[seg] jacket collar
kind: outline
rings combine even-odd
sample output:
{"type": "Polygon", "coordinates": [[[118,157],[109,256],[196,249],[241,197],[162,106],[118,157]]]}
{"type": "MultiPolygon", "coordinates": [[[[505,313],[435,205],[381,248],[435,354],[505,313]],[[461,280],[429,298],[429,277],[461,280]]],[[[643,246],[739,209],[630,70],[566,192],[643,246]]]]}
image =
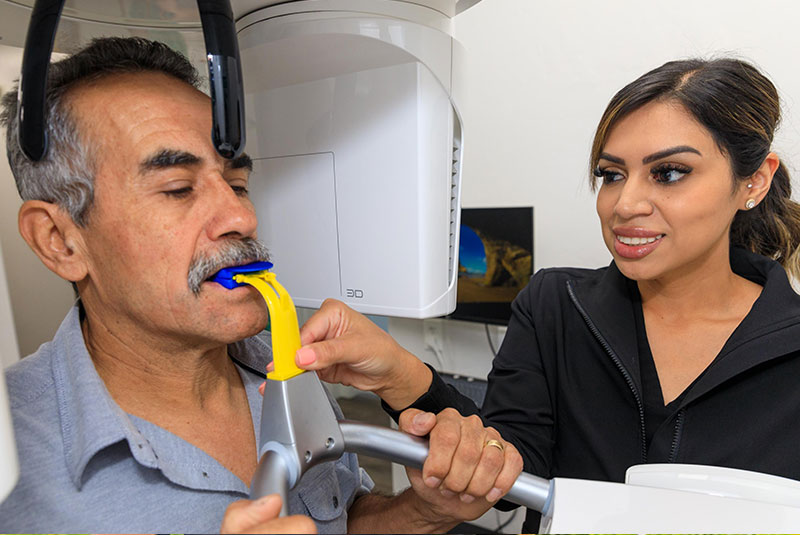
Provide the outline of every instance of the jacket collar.
{"type": "MultiPolygon", "coordinates": [[[[731,248],[731,267],[735,273],[763,286],[763,290],[748,314],[732,334],[714,361],[689,388],[682,405],[689,403],[729,379],[755,366],[795,351],[800,351],[800,296],[793,290],[783,267],[777,261],[737,248],[731,248]]],[[[599,271],[597,276],[578,281],[570,281],[577,300],[600,334],[630,373],[637,386],[641,390],[634,312],[632,304],[631,280],[626,278],[612,261],[607,269],[599,271]]]]}
{"type": "Polygon", "coordinates": [[[641,390],[637,340],[636,335],[634,310],[630,288],[632,281],[623,276],[613,261],[608,267],[597,271],[596,276],[578,280],[572,280],[567,283],[574,293],[574,300],[587,320],[596,331],[595,335],[608,346],[607,350],[611,352],[617,357],[624,368],[628,371],[638,390],[641,390]]]}
{"type": "Polygon", "coordinates": [[[716,358],[696,381],[691,385],[682,405],[686,405],[729,379],[756,366],[800,350],[800,297],[791,286],[784,268],[777,262],[762,256],[739,249],[732,249],[731,264],[734,272],[752,281],[763,285],[763,290],[748,314],[731,335],[716,358]]]}

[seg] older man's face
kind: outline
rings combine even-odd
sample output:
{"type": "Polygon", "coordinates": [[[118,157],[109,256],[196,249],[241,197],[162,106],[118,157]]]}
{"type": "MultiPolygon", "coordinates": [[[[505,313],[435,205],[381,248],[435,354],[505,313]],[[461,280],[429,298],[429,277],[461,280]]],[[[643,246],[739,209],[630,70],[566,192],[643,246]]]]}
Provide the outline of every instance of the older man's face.
{"type": "Polygon", "coordinates": [[[114,75],[97,83],[76,89],[71,101],[76,119],[97,164],[94,204],[90,211],[88,227],[82,231],[89,276],[79,284],[86,308],[120,329],[135,329],[154,343],[195,344],[199,346],[237,340],[261,330],[267,322],[266,306],[260,296],[250,287],[228,290],[215,283],[203,282],[195,294],[186,281],[194,259],[211,257],[246,238],[254,238],[257,224],[254,208],[247,195],[248,171],[244,160],[230,162],[218,156],[209,138],[212,126],[210,99],[186,84],[160,73],[114,75]]]}

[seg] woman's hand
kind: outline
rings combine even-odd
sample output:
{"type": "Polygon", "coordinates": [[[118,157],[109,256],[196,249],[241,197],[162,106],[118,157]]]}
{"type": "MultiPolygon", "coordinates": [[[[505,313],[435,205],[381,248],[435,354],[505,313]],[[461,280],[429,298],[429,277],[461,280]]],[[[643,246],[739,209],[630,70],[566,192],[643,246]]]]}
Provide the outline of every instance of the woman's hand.
{"type": "Polygon", "coordinates": [[[374,392],[396,410],[405,408],[426,392],[431,383],[432,375],[429,369],[416,357],[404,349],[385,332],[368,319],[339,301],[328,299],[301,329],[301,342],[305,345],[297,352],[296,363],[300,368],[317,371],[323,381],[352,386],[361,390],[374,392]]]}
{"type": "Polygon", "coordinates": [[[447,409],[436,415],[409,408],[400,415],[399,428],[410,434],[418,436],[430,435],[429,454],[422,470],[408,470],[409,478],[416,493],[428,508],[431,518],[452,518],[458,521],[472,520],[480,516],[509,491],[522,470],[523,464],[521,456],[513,445],[505,441],[494,428],[484,426],[478,416],[463,417],[455,409],[447,409]]]}
{"type": "Polygon", "coordinates": [[[231,503],[227,509],[219,533],[226,534],[257,534],[261,533],[282,534],[304,533],[313,534],[317,533],[316,527],[313,521],[308,517],[299,515],[283,517],[279,517],[282,501],[278,495],[272,494],[261,498],[255,501],[247,500],[241,500],[231,503]]]}

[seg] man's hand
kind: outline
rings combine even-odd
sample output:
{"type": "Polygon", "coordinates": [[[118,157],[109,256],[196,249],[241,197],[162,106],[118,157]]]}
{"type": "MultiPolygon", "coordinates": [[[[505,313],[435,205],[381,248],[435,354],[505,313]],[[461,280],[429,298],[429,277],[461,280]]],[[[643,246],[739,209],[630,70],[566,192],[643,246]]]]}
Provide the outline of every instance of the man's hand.
{"type": "Polygon", "coordinates": [[[339,301],[328,299],[301,329],[301,341],[304,345],[297,353],[296,364],[304,369],[317,371],[321,379],[327,382],[345,384],[362,390],[374,392],[395,409],[405,408],[428,390],[432,379],[431,371],[418,359],[399,345],[385,332],[368,319],[339,301]]]}
{"type": "Polygon", "coordinates": [[[523,464],[521,456],[513,445],[503,440],[495,429],[485,427],[478,416],[463,417],[453,409],[447,409],[436,415],[409,408],[401,414],[399,425],[402,431],[418,436],[430,435],[429,455],[422,470],[407,470],[414,492],[427,504],[431,520],[451,517],[459,522],[478,518],[508,492],[522,470],[523,464]]]}
{"type": "Polygon", "coordinates": [[[273,494],[261,498],[255,501],[247,500],[240,500],[233,503],[227,508],[220,530],[221,534],[257,534],[261,533],[282,534],[290,534],[294,533],[313,534],[317,533],[316,526],[310,518],[300,515],[284,517],[278,517],[282,503],[278,495],[273,494]]]}

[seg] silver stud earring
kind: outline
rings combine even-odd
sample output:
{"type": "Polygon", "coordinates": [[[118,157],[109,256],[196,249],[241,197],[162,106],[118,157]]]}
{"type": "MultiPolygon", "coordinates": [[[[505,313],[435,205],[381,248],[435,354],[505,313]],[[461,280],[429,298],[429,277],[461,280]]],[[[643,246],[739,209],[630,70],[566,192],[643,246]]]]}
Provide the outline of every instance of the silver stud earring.
{"type": "Polygon", "coordinates": [[[749,210],[755,207],[756,203],[757,202],[753,199],[748,199],[745,204],[745,208],[748,210],[749,210]]]}
{"type": "Polygon", "coordinates": [[[752,183],[748,183],[747,185],[747,189],[751,189],[753,188],[753,184],[752,183]]]}

